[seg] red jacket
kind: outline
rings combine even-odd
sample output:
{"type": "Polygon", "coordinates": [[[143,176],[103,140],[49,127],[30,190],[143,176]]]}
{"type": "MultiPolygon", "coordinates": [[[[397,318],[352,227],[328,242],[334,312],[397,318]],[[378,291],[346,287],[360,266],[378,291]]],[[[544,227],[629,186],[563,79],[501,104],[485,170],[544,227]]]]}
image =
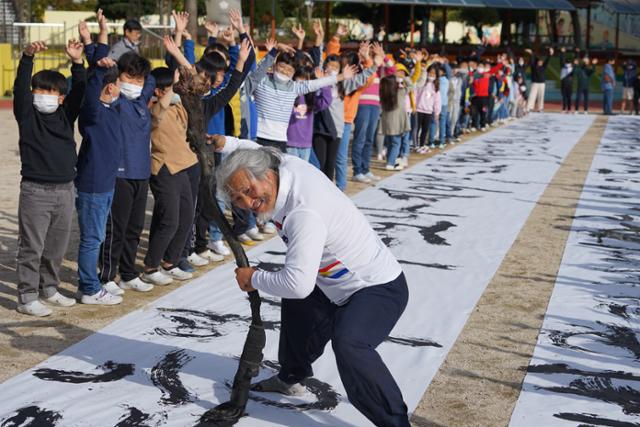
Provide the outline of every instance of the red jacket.
{"type": "Polygon", "coordinates": [[[490,77],[488,73],[485,73],[481,75],[477,73],[473,75],[474,79],[472,85],[475,96],[482,97],[489,97],[489,81],[490,77]]]}

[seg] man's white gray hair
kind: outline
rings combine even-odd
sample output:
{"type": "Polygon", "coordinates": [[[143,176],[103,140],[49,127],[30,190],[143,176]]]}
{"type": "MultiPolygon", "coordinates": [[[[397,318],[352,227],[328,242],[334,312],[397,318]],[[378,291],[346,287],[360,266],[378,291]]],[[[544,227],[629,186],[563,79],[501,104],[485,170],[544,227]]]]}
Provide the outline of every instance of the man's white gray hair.
{"type": "Polygon", "coordinates": [[[265,176],[268,170],[273,170],[277,175],[282,158],[282,153],[278,150],[272,147],[262,147],[257,149],[239,149],[234,151],[226,157],[216,169],[216,174],[217,192],[224,198],[226,202],[230,201],[228,182],[231,177],[239,170],[246,170],[250,177],[255,179],[260,180],[265,176]]]}

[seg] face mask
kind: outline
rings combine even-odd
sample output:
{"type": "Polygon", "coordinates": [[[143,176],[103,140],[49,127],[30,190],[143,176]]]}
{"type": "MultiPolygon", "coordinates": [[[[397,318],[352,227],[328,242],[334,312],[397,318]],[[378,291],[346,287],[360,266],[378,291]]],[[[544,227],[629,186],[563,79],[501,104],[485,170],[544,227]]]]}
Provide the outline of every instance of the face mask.
{"type": "Polygon", "coordinates": [[[174,93],[170,102],[170,104],[177,104],[181,102],[181,99],[179,94],[174,93]]]}
{"type": "Polygon", "coordinates": [[[120,91],[124,97],[130,100],[137,99],[141,94],[142,90],[142,86],[132,84],[123,82],[120,86],[120,91]]]}
{"type": "Polygon", "coordinates": [[[337,76],[339,74],[337,70],[331,70],[327,73],[331,76],[337,76]]]}
{"type": "Polygon", "coordinates": [[[40,112],[46,114],[50,114],[56,111],[59,107],[58,96],[54,95],[38,94],[34,94],[33,100],[33,104],[36,109],[40,112]]]}
{"type": "Polygon", "coordinates": [[[483,68],[479,68],[478,67],[477,72],[481,74],[484,73],[484,69],[483,68]]]}
{"type": "Polygon", "coordinates": [[[274,72],[274,78],[278,81],[283,83],[287,82],[291,80],[291,77],[288,76],[279,72],[274,72]]]}
{"type": "Polygon", "coordinates": [[[431,82],[435,81],[435,77],[433,77],[429,76],[428,79],[429,82],[431,82]]]}

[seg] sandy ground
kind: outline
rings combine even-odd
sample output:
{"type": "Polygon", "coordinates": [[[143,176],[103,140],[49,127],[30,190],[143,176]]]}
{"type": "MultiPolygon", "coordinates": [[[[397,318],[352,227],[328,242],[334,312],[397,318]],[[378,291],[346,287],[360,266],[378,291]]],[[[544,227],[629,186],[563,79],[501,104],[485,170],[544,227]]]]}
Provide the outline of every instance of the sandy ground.
{"type": "MultiPolygon", "coordinates": [[[[417,426],[499,426],[507,424],[519,393],[525,373],[522,368],[527,365],[532,353],[561,258],[573,214],[587,172],[607,119],[598,118],[590,130],[569,155],[540,200],[486,291],[415,413],[413,423],[417,426]]],[[[146,294],[127,292],[124,303],[118,306],[104,307],[77,305],[69,309],[56,309],[52,316],[42,319],[31,318],[17,313],[15,262],[17,243],[17,215],[20,167],[17,140],[17,127],[10,110],[0,110],[0,233],[0,364],[5,367],[0,374],[0,381],[4,381],[70,346],[124,315],[155,300],[179,286],[159,287],[146,294]]],[[[75,226],[63,265],[61,291],[71,297],[75,291],[77,280],[75,261],[78,241],[77,225],[75,226]]],[[[372,171],[381,176],[389,175],[379,162],[374,162],[372,171]]],[[[368,185],[350,183],[347,192],[353,195],[368,185]]],[[[145,254],[148,235],[145,229],[138,255],[145,254]]],[[[423,160],[436,153],[421,156],[412,154],[412,164],[423,160]]],[[[147,207],[147,227],[151,218],[152,199],[150,195],[147,207]]],[[[196,277],[219,265],[215,264],[198,270],[196,277]]]]}

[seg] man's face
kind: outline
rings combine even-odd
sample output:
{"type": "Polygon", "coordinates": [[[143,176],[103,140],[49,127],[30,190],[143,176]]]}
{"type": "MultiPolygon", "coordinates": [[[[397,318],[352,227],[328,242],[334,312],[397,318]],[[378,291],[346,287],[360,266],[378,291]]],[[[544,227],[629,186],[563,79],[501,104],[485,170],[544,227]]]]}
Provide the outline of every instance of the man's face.
{"type": "Polygon", "coordinates": [[[294,67],[290,65],[283,62],[280,62],[275,65],[275,71],[285,75],[291,78],[292,78],[295,73],[295,71],[294,67]]]}
{"type": "Polygon", "coordinates": [[[124,72],[119,75],[119,79],[121,82],[128,83],[142,87],[144,84],[145,78],[142,76],[132,76],[125,72],[124,72]]]}
{"type": "Polygon", "coordinates": [[[141,37],[141,31],[139,30],[126,30],[125,33],[125,37],[130,41],[133,43],[136,43],[140,41],[141,37]]]}
{"type": "Polygon", "coordinates": [[[227,186],[227,191],[231,199],[232,204],[242,209],[249,209],[257,215],[263,216],[271,212],[275,209],[275,203],[277,196],[277,181],[274,172],[270,171],[261,179],[255,179],[244,169],[240,169],[233,174],[228,181],[227,186]]]}

